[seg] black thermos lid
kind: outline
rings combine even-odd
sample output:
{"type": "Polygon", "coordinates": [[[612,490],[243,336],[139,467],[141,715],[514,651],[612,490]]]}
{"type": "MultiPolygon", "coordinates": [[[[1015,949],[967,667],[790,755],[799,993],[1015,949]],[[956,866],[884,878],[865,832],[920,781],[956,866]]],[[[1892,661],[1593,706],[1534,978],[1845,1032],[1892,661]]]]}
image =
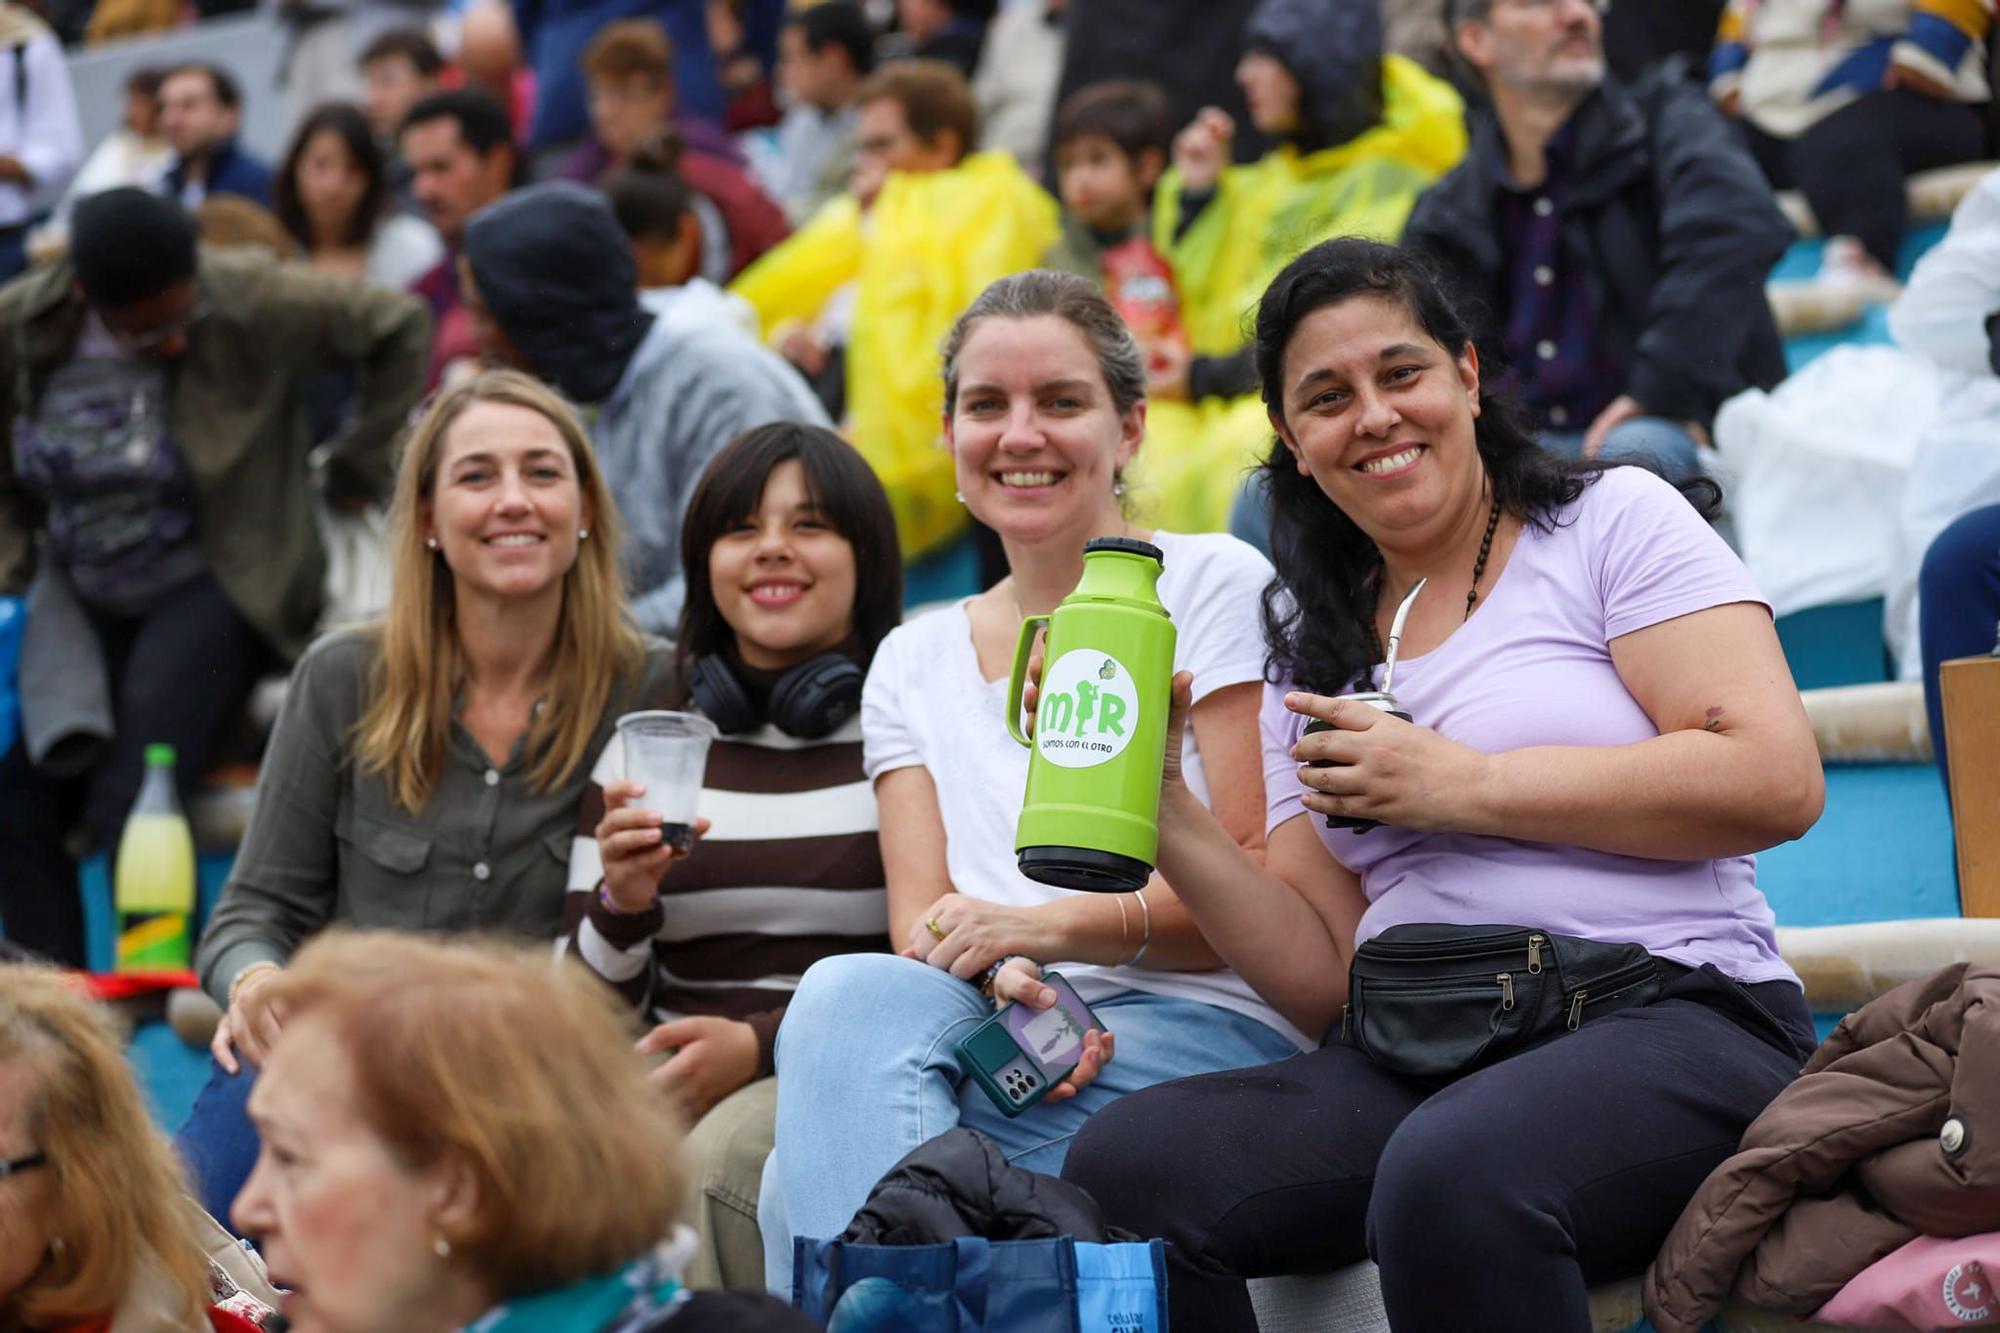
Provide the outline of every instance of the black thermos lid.
{"type": "Polygon", "coordinates": [[[1088,541],[1084,549],[1085,554],[1102,551],[1123,552],[1147,557],[1164,564],[1163,552],[1155,545],[1138,539],[1127,537],[1099,537],[1088,541]]]}

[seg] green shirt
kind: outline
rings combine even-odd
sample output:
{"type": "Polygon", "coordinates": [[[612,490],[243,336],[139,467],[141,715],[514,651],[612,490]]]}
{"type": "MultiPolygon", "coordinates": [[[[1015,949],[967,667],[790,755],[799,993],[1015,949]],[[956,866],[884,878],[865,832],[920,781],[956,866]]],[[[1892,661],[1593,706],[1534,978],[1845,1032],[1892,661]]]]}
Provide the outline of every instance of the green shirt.
{"type": "MultiPolygon", "coordinates": [[[[553,942],[560,932],[568,860],[580,795],[591,773],[587,760],[555,788],[537,790],[523,742],[497,767],[467,731],[453,722],[442,771],[422,812],[413,814],[394,803],[383,776],[361,773],[350,740],[367,703],[367,678],[377,652],[372,631],[331,634],[299,660],[263,762],[255,808],[227,885],[199,944],[195,965],[207,990],[221,1002],[233,977],[254,961],[284,963],[309,936],[328,924],[421,931],[488,931],[553,942]]],[[[616,691],[584,753],[599,753],[633,700],[658,697],[670,677],[670,649],[650,639],[639,679],[616,691]]]]}

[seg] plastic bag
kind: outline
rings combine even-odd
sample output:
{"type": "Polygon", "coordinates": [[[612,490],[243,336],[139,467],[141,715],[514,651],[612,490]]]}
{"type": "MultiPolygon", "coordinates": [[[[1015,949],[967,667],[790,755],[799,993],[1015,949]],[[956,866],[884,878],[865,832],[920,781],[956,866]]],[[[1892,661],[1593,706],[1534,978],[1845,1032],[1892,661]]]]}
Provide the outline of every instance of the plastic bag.
{"type": "Polygon", "coordinates": [[[387,613],[393,573],[388,552],[388,521],[385,509],[375,505],[355,513],[340,512],[316,502],[315,513],[326,558],[320,630],[325,631],[376,619],[387,613]]]}
{"type": "Polygon", "coordinates": [[[1917,582],[1927,547],[1949,524],[1970,510],[2000,502],[2000,380],[1991,376],[1975,379],[1946,375],[1946,389],[1939,410],[1920,441],[1902,499],[1897,543],[1886,596],[1885,635],[1903,679],[1916,681],[1922,673],[1918,637],[1919,604],[1917,582]]]}
{"type": "Polygon", "coordinates": [[[1724,484],[1741,556],[1779,616],[1816,606],[1885,596],[1899,550],[1901,499],[1922,439],[1938,412],[1944,379],[1928,362],[1893,347],[1836,347],[1769,392],[1749,390],[1725,402],[1716,419],[1717,472],[1724,484]]]}

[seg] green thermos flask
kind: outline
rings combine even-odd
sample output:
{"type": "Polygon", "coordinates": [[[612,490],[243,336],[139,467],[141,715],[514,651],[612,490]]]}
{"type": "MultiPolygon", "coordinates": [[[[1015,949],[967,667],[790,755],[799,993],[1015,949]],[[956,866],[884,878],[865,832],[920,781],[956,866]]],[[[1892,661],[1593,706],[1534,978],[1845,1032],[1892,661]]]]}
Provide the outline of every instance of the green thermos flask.
{"type": "Polygon", "coordinates": [[[1098,538],[1086,544],[1082,580],[1051,616],[1027,617],[1021,627],[1009,685],[1008,724],[1014,739],[1033,750],[1016,841],[1019,868],[1028,878],[1061,887],[1106,893],[1141,889],[1150,877],[1157,848],[1159,795],[1177,632],[1156,591],[1164,556],[1153,544],[1129,538],[1098,538]],[[1020,722],[1025,675],[1037,631],[1050,626],[1034,738],[1025,735],[1020,722]]]}

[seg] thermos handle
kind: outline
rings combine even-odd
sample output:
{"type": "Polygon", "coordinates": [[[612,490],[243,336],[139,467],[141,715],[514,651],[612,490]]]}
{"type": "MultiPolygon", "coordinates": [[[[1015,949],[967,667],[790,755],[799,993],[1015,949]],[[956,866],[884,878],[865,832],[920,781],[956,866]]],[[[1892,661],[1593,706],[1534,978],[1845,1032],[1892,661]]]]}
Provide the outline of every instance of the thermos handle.
{"type": "Polygon", "coordinates": [[[1021,625],[1009,681],[1007,712],[1007,722],[1010,735],[1024,747],[1032,748],[1033,741],[1023,731],[1020,719],[1027,670],[1037,632],[1051,622],[1048,614],[1025,617],[1021,625]]]}

